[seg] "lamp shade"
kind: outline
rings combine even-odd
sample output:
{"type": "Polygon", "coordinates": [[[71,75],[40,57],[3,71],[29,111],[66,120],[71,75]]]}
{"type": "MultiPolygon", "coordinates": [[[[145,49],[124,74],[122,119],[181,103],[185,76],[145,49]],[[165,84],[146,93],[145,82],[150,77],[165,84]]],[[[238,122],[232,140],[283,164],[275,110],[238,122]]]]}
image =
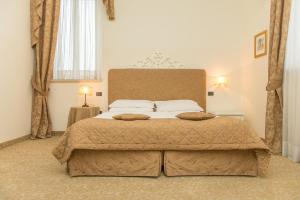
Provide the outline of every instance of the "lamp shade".
{"type": "Polygon", "coordinates": [[[87,95],[92,96],[93,92],[92,87],[84,85],[82,86],[80,86],[79,89],[79,94],[82,95],[87,95]]]}

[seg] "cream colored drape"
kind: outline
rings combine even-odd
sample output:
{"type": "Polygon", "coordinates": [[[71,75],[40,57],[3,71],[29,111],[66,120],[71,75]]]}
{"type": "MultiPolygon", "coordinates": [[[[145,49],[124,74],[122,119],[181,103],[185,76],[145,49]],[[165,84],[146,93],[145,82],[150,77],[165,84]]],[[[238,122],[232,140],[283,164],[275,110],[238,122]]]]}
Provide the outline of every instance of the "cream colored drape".
{"type": "Polygon", "coordinates": [[[291,0],[271,0],[270,33],[269,61],[269,69],[267,89],[268,93],[267,101],[266,120],[266,141],[269,146],[274,154],[279,154],[282,150],[282,104],[283,106],[282,97],[282,87],[283,77],[284,63],[285,53],[287,38],[291,4],[291,0]]]}
{"type": "Polygon", "coordinates": [[[283,88],[283,148],[282,154],[295,162],[300,163],[300,126],[299,122],[300,112],[300,72],[300,59],[299,55],[300,49],[300,0],[292,0],[291,13],[289,25],[289,31],[287,41],[287,45],[286,54],[284,75],[283,88]]]}
{"type": "Polygon", "coordinates": [[[31,14],[32,48],[34,49],[35,57],[35,66],[32,79],[33,95],[32,109],[31,126],[31,132],[32,138],[43,138],[51,136],[51,127],[52,125],[49,113],[47,98],[48,98],[48,94],[49,84],[52,77],[52,72],[55,52],[56,42],[56,38],[58,27],[58,23],[60,4],[60,0],[31,0],[31,14]]]}
{"type": "Polygon", "coordinates": [[[113,20],[115,19],[114,8],[114,0],[103,0],[104,6],[105,4],[107,14],[109,18],[109,20],[113,20]]]}

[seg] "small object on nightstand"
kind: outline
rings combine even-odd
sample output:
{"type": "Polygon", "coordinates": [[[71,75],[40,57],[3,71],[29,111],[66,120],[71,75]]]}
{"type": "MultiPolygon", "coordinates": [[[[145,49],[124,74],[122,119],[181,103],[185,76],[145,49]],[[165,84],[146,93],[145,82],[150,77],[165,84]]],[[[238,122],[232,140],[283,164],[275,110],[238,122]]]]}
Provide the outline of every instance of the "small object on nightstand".
{"type": "Polygon", "coordinates": [[[235,111],[217,111],[213,112],[210,113],[214,113],[216,116],[223,117],[231,117],[238,118],[242,120],[244,120],[245,116],[244,113],[235,111]]]}
{"type": "Polygon", "coordinates": [[[88,103],[87,105],[86,97],[87,95],[92,96],[93,92],[92,93],[92,88],[89,86],[80,86],[79,90],[79,94],[82,95],[84,95],[85,99],[84,105],[81,106],[84,107],[89,107],[88,103]]]}
{"type": "Polygon", "coordinates": [[[88,107],[71,107],[69,112],[68,123],[67,127],[71,126],[74,123],[78,121],[83,119],[90,118],[97,116],[100,112],[100,107],[96,106],[92,106],[88,107]]]}

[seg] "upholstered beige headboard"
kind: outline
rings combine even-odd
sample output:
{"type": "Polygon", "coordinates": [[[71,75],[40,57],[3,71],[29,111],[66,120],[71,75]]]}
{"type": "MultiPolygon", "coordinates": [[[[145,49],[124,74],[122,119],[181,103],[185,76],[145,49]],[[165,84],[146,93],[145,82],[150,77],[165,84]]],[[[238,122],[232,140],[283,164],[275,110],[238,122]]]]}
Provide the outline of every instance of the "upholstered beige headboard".
{"type": "Polygon", "coordinates": [[[188,99],[198,102],[200,106],[206,109],[206,75],[205,70],[195,69],[110,69],[108,76],[108,100],[109,104],[115,100],[120,99],[134,99],[157,100],[165,100],[188,99]]]}

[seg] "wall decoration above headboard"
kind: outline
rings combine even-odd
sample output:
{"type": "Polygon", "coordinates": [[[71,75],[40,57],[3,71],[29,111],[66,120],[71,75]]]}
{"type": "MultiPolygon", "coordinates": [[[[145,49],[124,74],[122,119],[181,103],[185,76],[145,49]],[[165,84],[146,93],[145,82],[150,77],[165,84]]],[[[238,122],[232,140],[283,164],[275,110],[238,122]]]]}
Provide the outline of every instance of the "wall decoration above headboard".
{"type": "Polygon", "coordinates": [[[153,53],[153,55],[137,62],[135,65],[132,66],[135,68],[166,68],[166,69],[170,68],[181,69],[186,68],[184,65],[179,62],[174,60],[169,57],[164,56],[161,52],[157,51],[153,53]]]}

